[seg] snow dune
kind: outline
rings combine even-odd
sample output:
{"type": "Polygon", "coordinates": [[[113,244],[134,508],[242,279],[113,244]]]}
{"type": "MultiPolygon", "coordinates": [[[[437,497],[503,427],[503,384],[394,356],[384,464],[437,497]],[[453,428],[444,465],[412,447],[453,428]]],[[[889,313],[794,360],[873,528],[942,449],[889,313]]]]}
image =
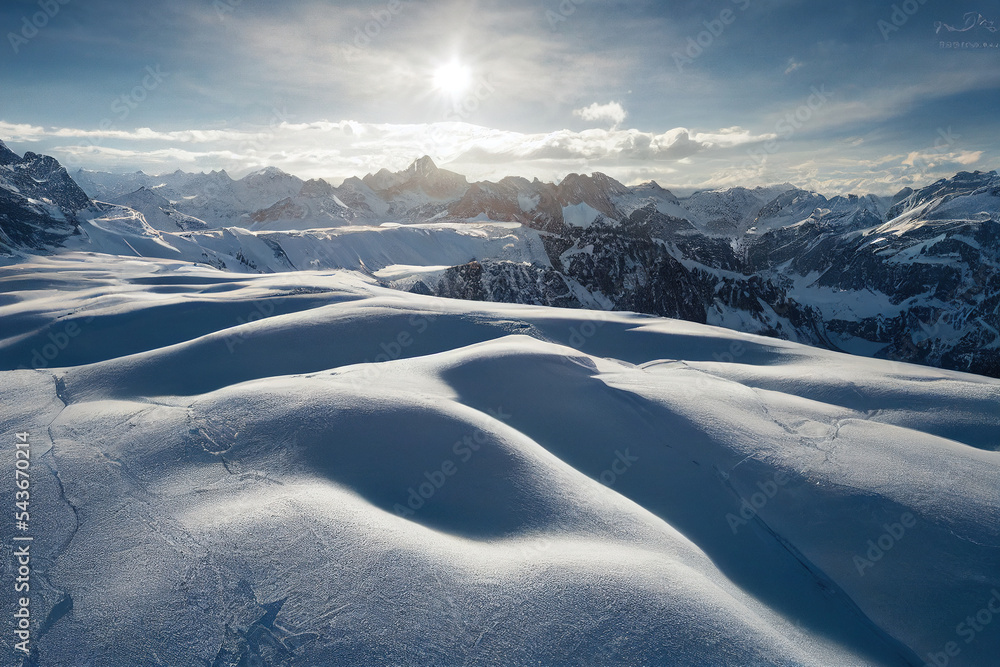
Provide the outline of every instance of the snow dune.
{"type": "MultiPolygon", "coordinates": [[[[845,355],[711,327],[638,315],[445,300],[383,289],[364,275],[344,271],[242,276],[171,261],[68,253],[0,267],[0,416],[5,432],[28,430],[33,441],[38,596],[34,603],[39,664],[407,664],[974,665],[991,663],[1000,649],[1000,616],[989,607],[1000,584],[999,380],[845,355]]],[[[0,526],[5,545],[13,528],[0,526]]]]}

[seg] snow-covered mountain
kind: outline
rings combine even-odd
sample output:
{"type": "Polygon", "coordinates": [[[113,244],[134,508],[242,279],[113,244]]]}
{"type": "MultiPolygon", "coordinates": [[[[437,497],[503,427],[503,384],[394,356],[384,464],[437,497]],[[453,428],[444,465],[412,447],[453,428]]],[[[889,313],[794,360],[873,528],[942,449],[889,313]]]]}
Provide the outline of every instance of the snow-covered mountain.
{"type": "Polygon", "coordinates": [[[133,192],[113,198],[108,202],[130,208],[142,214],[148,224],[156,230],[174,232],[209,228],[208,223],[180,212],[172,203],[160,194],[143,186],[133,192]]]}
{"type": "Polygon", "coordinates": [[[232,179],[225,170],[194,174],[178,171],[158,176],[137,172],[122,175],[78,169],[74,176],[89,196],[96,200],[116,201],[140,189],[148,190],[167,200],[169,204],[182,214],[201,220],[214,228],[234,225],[249,226],[249,215],[284,198],[297,195],[303,186],[303,181],[276,168],[268,167],[237,180],[232,179]]]}
{"type": "MultiPolygon", "coordinates": [[[[871,195],[829,197],[787,185],[707,191],[680,199],[654,182],[628,187],[605,175],[570,175],[557,184],[515,177],[473,183],[423,157],[398,173],[383,170],[333,186],[321,179],[306,182],[271,168],[234,181],[224,172],[166,175],[78,173],[96,198],[138,211],[138,216],[111,207],[96,217],[11,226],[9,233],[25,240],[6,244],[40,251],[45,244],[24,230],[49,230],[49,241],[66,247],[201,262],[229,270],[267,272],[326,267],[365,270],[400,289],[466,299],[635,311],[717,325],[843,351],[1000,376],[1000,264],[997,235],[1000,214],[997,173],[962,173],[919,190],[906,189],[890,199],[871,195]]],[[[8,151],[7,162],[21,161],[8,151]]],[[[88,205],[78,195],[73,205],[88,205]]],[[[17,199],[16,186],[6,196],[17,199]]]]}
{"type": "Polygon", "coordinates": [[[705,232],[724,236],[739,237],[751,227],[764,206],[789,190],[795,190],[794,186],[786,185],[767,188],[760,187],[752,189],[741,187],[697,192],[684,199],[682,206],[692,214],[705,232]]]}
{"type": "Polygon", "coordinates": [[[20,157],[0,141],[0,251],[21,248],[45,249],[61,245],[66,239],[77,232],[79,221],[92,206],[92,202],[55,159],[29,152],[20,157]]]}
{"type": "MultiPolygon", "coordinates": [[[[850,665],[993,664],[1000,637],[985,620],[1000,601],[1000,451],[1000,380],[853,356],[692,323],[634,314],[449,300],[386,289],[369,276],[341,270],[242,275],[180,261],[69,252],[24,258],[0,266],[0,284],[17,287],[17,298],[0,301],[0,425],[30,446],[31,516],[30,570],[31,665],[210,665],[531,664],[850,665]]],[[[0,522],[4,576],[14,581],[15,522],[0,522]]],[[[15,479],[15,456],[0,462],[4,476],[15,479]]]]}
{"type": "MultiPolygon", "coordinates": [[[[419,290],[458,298],[473,293],[486,300],[509,301],[524,282],[552,285],[575,280],[588,295],[576,305],[604,304],[608,308],[636,311],[718,325],[864,355],[912,361],[1000,377],[1000,175],[961,173],[917,191],[901,194],[895,204],[875,196],[827,197],[798,189],[787,189],[755,209],[746,202],[757,190],[733,189],[727,218],[718,207],[701,206],[698,215],[685,216],[682,209],[692,200],[648,202],[618,220],[602,216],[589,226],[543,227],[550,265],[513,270],[499,262],[477,263],[477,267],[457,267],[419,290]],[[723,218],[732,229],[745,228],[743,235],[724,234],[723,218]],[[534,280],[520,274],[534,272],[534,280]]],[[[566,290],[532,291],[526,302],[566,306],[566,290]]],[[[715,192],[709,201],[726,201],[722,193],[715,192]]]]}

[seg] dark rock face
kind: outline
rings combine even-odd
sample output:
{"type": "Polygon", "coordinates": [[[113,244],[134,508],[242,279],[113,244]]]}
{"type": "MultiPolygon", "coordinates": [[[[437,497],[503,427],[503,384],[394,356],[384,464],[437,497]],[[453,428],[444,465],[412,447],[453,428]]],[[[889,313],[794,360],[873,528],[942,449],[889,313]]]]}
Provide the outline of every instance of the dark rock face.
{"type": "MultiPolygon", "coordinates": [[[[664,215],[649,203],[616,220],[604,216],[589,227],[531,225],[550,232],[543,238],[552,268],[489,261],[455,268],[432,291],[445,297],[579,307],[597,302],[608,307],[725,326],[835,349],[862,349],[875,356],[1000,377],[1000,175],[963,173],[917,191],[902,190],[892,201],[856,196],[828,198],[792,188],[763,205],[753,217],[737,213],[760,232],[725,238],[700,232],[689,220],[664,215]],[[561,285],[576,285],[576,297],[568,298],[561,285]],[[536,289],[536,285],[561,286],[553,289],[536,289]]],[[[745,204],[748,191],[738,190],[734,210],[745,204]]],[[[504,193],[507,203],[517,198],[514,193],[504,193]]]]}
{"type": "Polygon", "coordinates": [[[0,141],[0,249],[8,251],[18,248],[23,249],[42,250],[58,245],[67,237],[78,232],[78,213],[93,206],[90,198],[80,189],[62,166],[53,158],[29,152],[20,158],[0,141]]]}
{"type": "MultiPolygon", "coordinates": [[[[432,293],[445,297],[472,300],[579,308],[583,306],[574,293],[569,281],[561,274],[546,267],[509,262],[488,260],[483,262],[476,261],[448,269],[438,283],[432,293]]],[[[419,293],[431,292],[422,281],[416,289],[410,290],[419,293]]]]}

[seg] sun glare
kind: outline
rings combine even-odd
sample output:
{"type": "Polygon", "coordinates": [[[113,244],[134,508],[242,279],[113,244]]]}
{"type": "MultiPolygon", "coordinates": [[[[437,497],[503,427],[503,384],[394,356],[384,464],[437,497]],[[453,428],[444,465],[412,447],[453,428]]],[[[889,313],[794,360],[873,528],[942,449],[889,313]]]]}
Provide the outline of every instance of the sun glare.
{"type": "Polygon", "coordinates": [[[435,71],[433,77],[433,85],[435,89],[456,97],[460,95],[467,90],[471,83],[471,72],[469,68],[456,60],[450,62],[439,66],[435,71]]]}

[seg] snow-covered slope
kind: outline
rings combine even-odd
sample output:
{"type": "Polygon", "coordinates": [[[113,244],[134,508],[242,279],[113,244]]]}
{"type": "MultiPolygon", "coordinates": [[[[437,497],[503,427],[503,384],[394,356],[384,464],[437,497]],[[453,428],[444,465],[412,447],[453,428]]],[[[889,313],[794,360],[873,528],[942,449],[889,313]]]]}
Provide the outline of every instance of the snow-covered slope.
{"type": "Polygon", "coordinates": [[[102,210],[80,224],[78,234],[64,242],[64,249],[71,250],[202,263],[237,272],[271,273],[304,269],[331,269],[344,268],[374,272],[393,266],[413,267],[417,272],[429,266],[451,267],[482,258],[495,258],[503,261],[548,266],[546,251],[538,232],[517,223],[463,223],[443,222],[407,225],[388,223],[376,226],[358,226],[300,231],[253,232],[237,227],[180,233],[160,232],[149,225],[142,214],[128,207],[101,203],[97,206],[102,210]]]}
{"type": "MultiPolygon", "coordinates": [[[[359,274],[326,271],[245,276],[167,261],[69,253],[2,266],[0,405],[4,437],[27,431],[31,446],[32,611],[36,665],[451,664],[920,665],[948,652],[963,664],[990,664],[1000,649],[1000,633],[976,618],[1000,601],[999,382],[975,376],[844,355],[700,325],[631,314],[454,301],[387,290],[359,274]]],[[[13,522],[0,522],[0,540],[11,545],[13,522]]],[[[13,479],[14,457],[4,458],[4,474],[13,479]]]]}
{"type": "Polygon", "coordinates": [[[110,203],[128,207],[142,214],[148,224],[156,230],[171,232],[176,232],[205,229],[209,226],[206,222],[180,212],[171,202],[159,194],[145,187],[141,187],[135,191],[112,199],[110,203]]]}

